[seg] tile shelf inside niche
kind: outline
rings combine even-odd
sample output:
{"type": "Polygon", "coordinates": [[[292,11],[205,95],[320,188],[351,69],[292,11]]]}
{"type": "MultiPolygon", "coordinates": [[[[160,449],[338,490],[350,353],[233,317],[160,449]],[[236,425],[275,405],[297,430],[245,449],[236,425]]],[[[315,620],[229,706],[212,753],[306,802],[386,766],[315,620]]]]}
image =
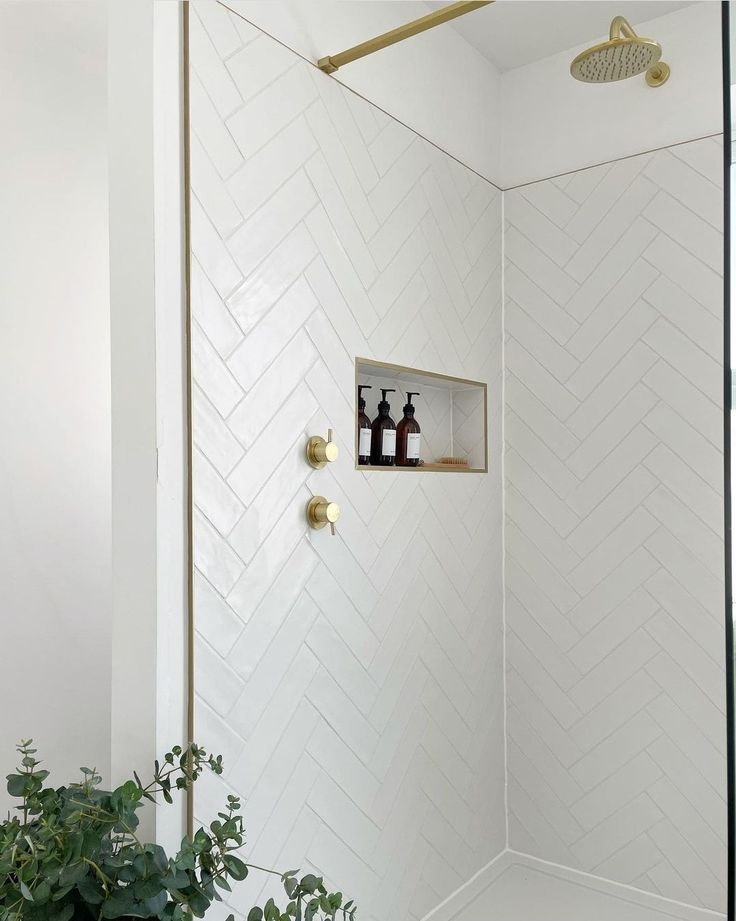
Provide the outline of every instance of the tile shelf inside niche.
{"type": "Polygon", "coordinates": [[[401,419],[407,391],[418,391],[421,395],[414,399],[415,417],[421,428],[423,465],[415,467],[358,465],[358,430],[356,424],[354,454],[356,470],[365,472],[440,473],[487,473],[487,385],[483,382],[362,358],[355,358],[356,387],[354,396],[357,419],[357,384],[370,384],[373,389],[362,393],[367,402],[365,411],[371,421],[376,417],[381,387],[396,389],[396,393],[389,394],[391,416],[397,425],[401,419]],[[446,456],[467,458],[468,465],[440,465],[435,462],[446,456]]]}

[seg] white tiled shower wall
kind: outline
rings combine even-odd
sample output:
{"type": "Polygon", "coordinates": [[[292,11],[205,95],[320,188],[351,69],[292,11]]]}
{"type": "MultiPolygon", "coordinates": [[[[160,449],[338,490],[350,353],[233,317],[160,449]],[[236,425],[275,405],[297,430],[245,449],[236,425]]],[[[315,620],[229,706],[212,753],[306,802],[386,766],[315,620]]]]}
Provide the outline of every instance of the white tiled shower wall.
{"type": "MultiPolygon", "coordinates": [[[[192,15],[192,119],[195,504],[197,737],[226,757],[223,781],[205,781],[196,798],[197,818],[208,821],[231,789],[246,798],[250,849],[262,865],[315,868],[359,900],[362,919],[384,917],[380,906],[390,903],[395,917],[420,918],[505,847],[501,447],[502,443],[501,196],[496,188],[218,5],[196,3],[192,15]],[[361,473],[354,470],[354,364],[357,355],[489,382],[490,475],[361,473]],[[312,492],[337,500],[344,511],[336,533],[307,531],[304,511],[312,492]],[[334,466],[315,472],[304,461],[305,434],[325,433],[332,426],[342,455],[334,466]]],[[[232,894],[233,909],[248,909],[258,897],[264,880],[254,876],[232,894]]]]}
{"type": "Polygon", "coordinates": [[[718,139],[704,139],[505,192],[506,469],[506,576],[510,845],[514,849],[692,904],[725,912],[725,717],[722,512],[722,145],[718,139]]]}
{"type": "MultiPolygon", "coordinates": [[[[503,635],[501,192],[215,3],[195,3],[192,18],[196,594],[198,739],[227,758],[223,781],[205,781],[196,799],[197,816],[208,821],[230,789],[246,797],[250,848],[264,864],[315,867],[359,898],[364,920],[392,898],[394,916],[420,918],[504,848],[506,840],[503,635]],[[353,471],[355,354],[489,382],[489,475],[368,475],[353,471]],[[344,508],[337,535],[306,533],[303,508],[312,492],[336,498],[344,508]],[[302,460],[305,435],[335,429],[342,456],[334,467],[313,473],[302,460]]],[[[506,193],[508,745],[510,846],[697,905],[723,909],[723,707],[717,389],[720,295],[717,143],[701,141],[506,193]]],[[[262,884],[253,879],[234,892],[235,910],[253,905],[262,884]]]]}

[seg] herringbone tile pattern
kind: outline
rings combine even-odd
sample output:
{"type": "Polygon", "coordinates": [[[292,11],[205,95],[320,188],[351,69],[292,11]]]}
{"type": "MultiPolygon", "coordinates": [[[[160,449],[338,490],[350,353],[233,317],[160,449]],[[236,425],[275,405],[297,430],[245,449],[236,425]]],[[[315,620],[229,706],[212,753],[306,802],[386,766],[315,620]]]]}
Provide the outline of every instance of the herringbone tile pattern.
{"type": "MultiPolygon", "coordinates": [[[[245,797],[252,851],[262,865],[315,868],[359,899],[362,919],[386,918],[378,906],[391,901],[393,918],[419,918],[505,847],[502,628],[501,329],[501,199],[497,190],[215,3],[192,5],[193,352],[194,384],[197,739],[226,757],[224,780],[205,779],[196,795],[196,817],[208,822],[229,788],[245,797]],[[355,411],[353,361],[356,354],[488,381],[491,475],[357,473],[353,467],[355,411]],[[304,506],[313,492],[337,499],[344,510],[336,537],[306,529],[304,506]],[[342,457],[328,469],[313,472],[303,458],[306,435],[323,432],[333,427],[342,457]]],[[[263,893],[256,877],[234,890],[231,908],[242,913],[263,893]]]]}
{"type": "Polygon", "coordinates": [[[704,140],[506,192],[507,476],[507,580],[510,844],[515,849],[693,904],[725,912],[725,697],[723,661],[722,444],[721,420],[722,240],[721,147],[715,140],[704,140]]]}

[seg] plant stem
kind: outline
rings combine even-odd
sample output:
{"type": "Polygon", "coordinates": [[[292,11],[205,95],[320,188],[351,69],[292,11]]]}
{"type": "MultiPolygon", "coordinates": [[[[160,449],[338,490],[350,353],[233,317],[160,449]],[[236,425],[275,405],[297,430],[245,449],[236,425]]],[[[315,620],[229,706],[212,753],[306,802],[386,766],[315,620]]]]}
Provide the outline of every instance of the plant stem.
{"type": "Polygon", "coordinates": [[[106,875],[96,863],[88,858],[82,857],[83,861],[94,869],[96,873],[101,880],[104,888],[107,893],[107,885],[108,883],[112,884],[112,880],[106,875]]]}
{"type": "Polygon", "coordinates": [[[251,869],[253,869],[270,874],[280,876],[278,877],[283,877],[284,874],[276,870],[265,868],[245,861],[245,865],[251,869]]]}

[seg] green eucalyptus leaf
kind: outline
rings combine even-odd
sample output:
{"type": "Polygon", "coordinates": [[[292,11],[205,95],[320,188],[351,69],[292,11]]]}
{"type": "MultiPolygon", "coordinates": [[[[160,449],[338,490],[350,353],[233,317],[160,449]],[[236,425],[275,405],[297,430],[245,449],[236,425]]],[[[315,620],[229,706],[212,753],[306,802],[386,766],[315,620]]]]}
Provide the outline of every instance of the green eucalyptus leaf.
{"type": "Polygon", "coordinates": [[[143,908],[149,914],[142,917],[151,916],[156,917],[165,907],[168,901],[168,894],[166,890],[161,890],[144,901],[143,908]]]}
{"type": "Polygon", "coordinates": [[[80,878],[76,885],[77,890],[85,903],[92,905],[101,904],[104,898],[104,892],[100,883],[90,875],[80,878]]]}
{"type": "Polygon", "coordinates": [[[49,921],[69,921],[74,917],[75,911],[74,905],[67,905],[62,907],[59,911],[49,916],[49,921]]]}
{"type": "Polygon", "coordinates": [[[7,782],[6,788],[10,796],[16,797],[20,797],[24,795],[26,788],[26,776],[19,774],[10,774],[6,776],[7,782]]]}
{"type": "Polygon", "coordinates": [[[248,868],[244,862],[232,854],[225,854],[222,859],[228,874],[238,881],[244,880],[248,874],[248,868]]]}
{"type": "Polygon", "coordinates": [[[33,901],[33,896],[29,888],[25,882],[20,878],[19,883],[20,892],[23,898],[28,901],[33,901]]]}

